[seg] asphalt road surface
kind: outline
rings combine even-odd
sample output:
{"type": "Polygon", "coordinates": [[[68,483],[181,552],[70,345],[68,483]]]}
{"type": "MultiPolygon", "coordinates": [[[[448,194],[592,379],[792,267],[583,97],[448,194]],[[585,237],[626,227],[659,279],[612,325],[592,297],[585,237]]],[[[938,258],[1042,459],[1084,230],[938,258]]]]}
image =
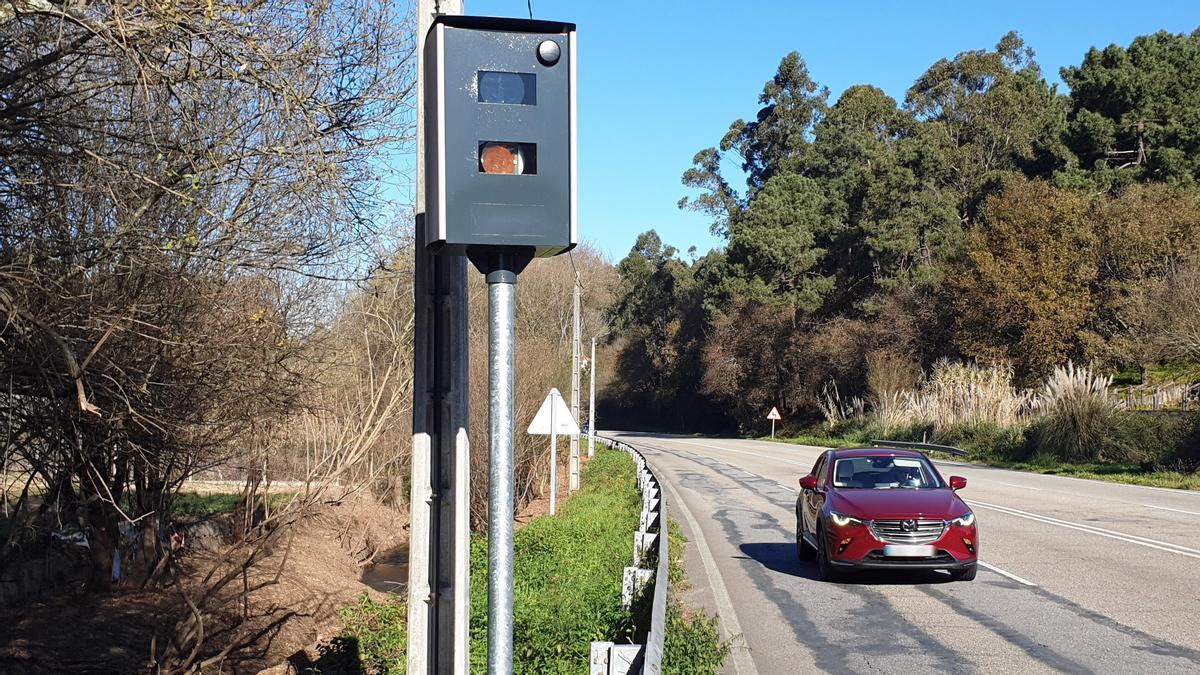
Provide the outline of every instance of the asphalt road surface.
{"type": "Polygon", "coordinates": [[[977,515],[982,564],[975,582],[953,582],[945,572],[875,572],[834,584],[816,580],[815,564],[798,562],[795,551],[795,505],[798,478],[810,471],[822,448],[768,442],[615,432],[607,434],[639,447],[665,486],[669,513],[687,533],[688,602],[720,616],[723,635],[736,644],[723,672],[742,675],[816,672],[893,673],[1200,673],[1200,492],[1159,489],[1024,473],[942,461],[935,462],[944,476],[961,475],[969,480],[961,495],[977,515]]]}

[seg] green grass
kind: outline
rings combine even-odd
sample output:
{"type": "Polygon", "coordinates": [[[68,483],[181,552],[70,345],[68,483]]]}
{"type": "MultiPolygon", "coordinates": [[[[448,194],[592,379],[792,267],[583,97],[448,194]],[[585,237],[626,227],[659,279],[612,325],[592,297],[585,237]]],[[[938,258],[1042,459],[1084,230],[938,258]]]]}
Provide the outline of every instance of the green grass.
{"type": "MultiPolygon", "coordinates": [[[[1200,378],[1200,363],[1180,361],[1152,366],[1147,371],[1148,384],[1157,385],[1177,383],[1182,384],[1188,384],[1200,378]]],[[[1114,386],[1134,386],[1142,384],[1141,371],[1135,367],[1129,367],[1123,370],[1112,373],[1114,386]]]]}
{"type": "Polygon", "coordinates": [[[402,597],[390,597],[382,601],[375,601],[364,594],[357,604],[342,608],[340,613],[344,624],[342,639],[357,640],[360,662],[364,672],[393,673],[404,673],[406,668],[407,628],[407,605],[402,597]]]}
{"type": "MultiPolygon", "coordinates": [[[[582,489],[563,504],[556,516],[536,518],[515,534],[514,622],[514,673],[575,673],[588,671],[591,641],[631,642],[648,628],[647,617],[633,617],[619,605],[623,568],[631,563],[633,536],[641,508],[641,496],[636,485],[636,467],[625,452],[601,449],[583,470],[582,489]]],[[[472,670],[486,671],[487,580],[487,541],[481,537],[474,542],[472,556],[472,670]]]]}
{"type": "MultiPolygon", "coordinates": [[[[242,494],[218,492],[207,493],[189,492],[180,492],[175,497],[172,503],[171,511],[173,516],[182,516],[205,517],[234,511],[242,502],[242,494]]],[[[271,509],[277,509],[287,505],[294,495],[290,493],[278,493],[270,495],[271,509]]]]}
{"type": "Polygon", "coordinates": [[[1090,463],[1086,464],[1077,464],[1055,461],[1031,461],[1027,462],[989,462],[991,466],[1043,474],[1056,475],[1146,486],[1193,490],[1200,490],[1200,473],[1186,473],[1171,471],[1144,470],[1135,465],[1107,464],[1090,463]]]}
{"type": "MultiPolygon", "coordinates": [[[[582,489],[564,503],[555,517],[539,517],[515,533],[514,626],[514,673],[587,673],[591,641],[643,641],[649,628],[648,615],[621,610],[620,595],[623,568],[631,563],[633,538],[641,508],[634,463],[626,453],[599,447],[596,456],[583,468],[582,489]]],[[[377,602],[365,597],[359,603],[343,609],[344,638],[357,640],[363,667],[369,671],[388,673],[404,672],[406,611],[402,599],[377,602]]],[[[728,649],[717,638],[716,619],[688,613],[672,602],[668,610],[666,673],[714,673],[728,649]]],[[[472,541],[471,646],[472,672],[486,672],[487,616],[487,540],[481,535],[472,541]]],[[[682,576],[682,561],[673,562],[672,577],[682,576]]]]}

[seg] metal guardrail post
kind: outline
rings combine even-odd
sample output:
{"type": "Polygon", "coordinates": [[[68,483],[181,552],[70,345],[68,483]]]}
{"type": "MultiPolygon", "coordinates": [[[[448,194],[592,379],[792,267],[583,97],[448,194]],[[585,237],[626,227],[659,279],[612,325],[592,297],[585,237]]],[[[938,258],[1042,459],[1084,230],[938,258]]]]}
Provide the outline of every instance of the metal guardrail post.
{"type": "Polygon", "coordinates": [[[669,582],[669,549],[667,504],[657,478],[643,455],[633,446],[610,438],[600,437],[601,441],[612,447],[629,453],[636,463],[638,485],[643,497],[643,509],[639,519],[639,528],[634,534],[633,565],[625,568],[623,582],[623,605],[628,607],[645,587],[649,579],[653,579],[653,593],[651,599],[651,624],[645,645],[621,645],[610,642],[593,642],[591,646],[590,675],[628,675],[632,673],[642,673],[646,675],[660,675],[662,670],[669,582]],[[652,570],[641,566],[650,559],[648,552],[657,545],[657,566],[652,570]]]}

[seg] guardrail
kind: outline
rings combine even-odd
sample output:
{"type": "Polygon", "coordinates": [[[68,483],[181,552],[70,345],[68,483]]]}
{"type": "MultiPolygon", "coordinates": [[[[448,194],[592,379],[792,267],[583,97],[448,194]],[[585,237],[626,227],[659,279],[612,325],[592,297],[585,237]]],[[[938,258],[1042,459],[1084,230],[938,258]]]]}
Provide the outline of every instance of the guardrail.
{"type": "Polygon", "coordinates": [[[643,496],[643,505],[637,530],[633,536],[633,565],[624,568],[621,603],[628,609],[646,600],[646,588],[653,582],[650,628],[645,645],[591,642],[590,675],[661,675],[666,623],[666,608],[668,589],[668,566],[667,505],[660,483],[642,454],[631,445],[613,439],[596,436],[611,447],[630,453],[637,466],[638,484],[643,496]]]}
{"type": "Polygon", "coordinates": [[[909,449],[937,451],[960,456],[968,456],[967,452],[957,447],[925,443],[885,440],[870,440],[871,447],[887,447],[901,449],[909,449]]]}

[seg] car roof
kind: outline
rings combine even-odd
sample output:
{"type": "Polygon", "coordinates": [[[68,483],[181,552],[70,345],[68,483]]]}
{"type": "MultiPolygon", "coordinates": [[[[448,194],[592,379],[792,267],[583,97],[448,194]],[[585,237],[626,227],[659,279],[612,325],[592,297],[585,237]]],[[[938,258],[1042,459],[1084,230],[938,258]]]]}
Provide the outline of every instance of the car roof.
{"type": "Polygon", "coordinates": [[[883,456],[893,456],[919,458],[925,458],[924,454],[918,451],[890,448],[851,448],[847,449],[834,449],[830,457],[839,458],[883,456]]]}

